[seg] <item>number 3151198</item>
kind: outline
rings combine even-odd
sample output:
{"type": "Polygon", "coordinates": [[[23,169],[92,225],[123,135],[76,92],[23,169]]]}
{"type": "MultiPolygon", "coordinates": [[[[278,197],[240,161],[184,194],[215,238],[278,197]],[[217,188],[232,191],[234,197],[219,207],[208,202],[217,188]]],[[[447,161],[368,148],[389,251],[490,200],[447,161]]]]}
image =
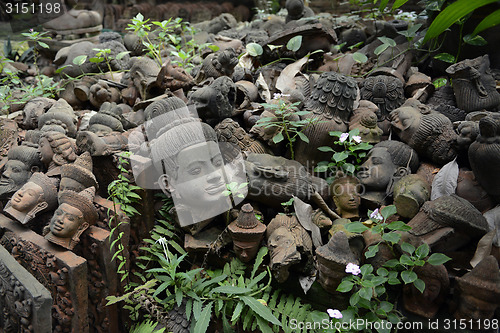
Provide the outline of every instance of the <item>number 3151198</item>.
{"type": "Polygon", "coordinates": [[[57,2],[58,3],[49,3],[51,2],[44,3],[42,2],[37,4],[33,3],[24,3],[26,2],[18,3],[6,3],[6,14],[41,14],[45,13],[47,14],[56,13],[56,14],[61,12],[61,4],[57,2]]]}

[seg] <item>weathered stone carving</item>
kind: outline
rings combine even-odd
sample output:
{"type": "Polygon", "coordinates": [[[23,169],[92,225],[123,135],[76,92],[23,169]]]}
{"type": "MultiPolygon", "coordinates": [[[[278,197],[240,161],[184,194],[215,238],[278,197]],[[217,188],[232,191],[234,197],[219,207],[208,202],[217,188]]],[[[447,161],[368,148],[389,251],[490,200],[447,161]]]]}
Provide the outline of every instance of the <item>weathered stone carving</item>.
{"type": "Polygon", "coordinates": [[[222,76],[227,76],[231,78],[235,67],[238,63],[238,58],[236,53],[234,49],[230,48],[225,50],[216,52],[209,55],[203,60],[201,68],[197,75],[195,79],[198,83],[206,79],[211,77],[216,79],[222,76]]]}
{"type": "Polygon", "coordinates": [[[193,91],[188,95],[189,100],[188,104],[194,104],[199,116],[204,119],[222,119],[236,115],[235,112],[235,108],[237,93],[236,85],[228,76],[222,76],[214,80],[210,85],[209,85],[193,91]]]}
{"type": "Polygon", "coordinates": [[[294,20],[298,20],[304,17],[309,17],[314,16],[314,12],[310,8],[305,6],[303,0],[287,0],[285,6],[287,10],[286,22],[288,23],[290,21],[294,20]]]}
{"type": "MultiPolygon", "coordinates": [[[[139,92],[141,99],[145,100],[162,94],[164,92],[158,84],[157,79],[160,69],[159,65],[152,59],[148,57],[141,57],[139,58],[132,58],[131,61],[132,65],[129,72],[127,77],[132,81],[134,86],[139,92]]],[[[122,83],[126,83],[123,81],[127,78],[124,75],[124,79],[122,79],[122,83]]]]}
{"type": "Polygon", "coordinates": [[[43,114],[38,117],[38,129],[45,132],[52,131],[57,131],[67,135],[70,137],[74,138],[76,134],[77,130],[76,125],[76,118],[72,107],[65,100],[61,98],[55,103],[51,107],[47,112],[43,114]]]}
{"type": "Polygon", "coordinates": [[[66,191],[80,192],[87,188],[93,187],[99,189],[97,181],[92,171],[93,166],[92,159],[89,152],[85,152],[76,158],[74,163],[63,165],[61,168],[61,182],[60,182],[58,195],[59,197],[66,191]]]}
{"type": "Polygon", "coordinates": [[[57,179],[51,178],[42,173],[37,172],[32,175],[27,183],[22,186],[12,197],[5,207],[4,211],[21,223],[25,224],[32,220],[38,213],[56,208],[57,204],[57,187],[59,183],[57,179]]]}
{"type": "Polygon", "coordinates": [[[393,192],[394,202],[398,214],[403,217],[412,218],[417,214],[423,204],[430,199],[431,189],[429,183],[422,177],[416,174],[413,174],[402,177],[394,186],[394,194],[393,192]]]}
{"type": "Polygon", "coordinates": [[[457,106],[467,112],[478,111],[483,109],[490,110],[495,110],[500,104],[500,94],[496,89],[496,83],[490,71],[490,63],[488,54],[474,59],[467,59],[450,66],[446,70],[453,80],[453,88],[455,95],[457,106]]]}
{"type": "Polygon", "coordinates": [[[370,101],[377,105],[379,109],[379,113],[377,115],[379,121],[385,120],[393,110],[401,106],[405,101],[403,85],[400,79],[386,75],[378,75],[369,77],[364,81],[360,91],[361,95],[361,99],[370,101]]]}
{"type": "Polygon", "coordinates": [[[59,196],[59,206],[51,220],[49,225],[44,230],[45,238],[51,242],[59,245],[67,249],[72,250],[80,240],[80,236],[88,227],[96,222],[98,216],[97,211],[92,202],[95,194],[95,188],[92,187],[78,193],[73,191],[67,190],[59,196]]]}
{"type": "Polygon", "coordinates": [[[457,285],[457,308],[454,313],[454,317],[463,321],[463,319],[472,324],[472,329],[482,329],[482,320],[492,319],[496,310],[500,303],[500,272],[497,260],[491,255],[484,259],[468,273],[461,277],[456,277],[457,285]]]}
{"type": "Polygon", "coordinates": [[[266,233],[269,251],[270,251],[270,267],[276,280],[281,283],[287,280],[290,274],[289,270],[293,266],[300,271],[307,274],[312,270],[312,250],[313,246],[311,237],[298,221],[296,216],[283,215],[279,214],[268,224],[266,233]]]}
{"type": "Polygon", "coordinates": [[[230,118],[226,118],[214,127],[217,134],[218,142],[228,142],[238,147],[240,151],[251,153],[255,153],[260,154],[268,153],[271,151],[265,145],[249,136],[249,135],[237,122],[230,118]]]}
{"type": "Polygon", "coordinates": [[[0,159],[8,155],[8,153],[13,147],[17,145],[18,136],[18,126],[16,121],[4,118],[0,118],[0,159]]]}
{"type": "Polygon", "coordinates": [[[47,175],[52,176],[59,175],[61,171],[60,168],[63,165],[74,162],[77,157],[74,149],[75,147],[68,137],[62,133],[51,131],[51,132],[43,132],[40,138],[38,150],[41,162],[44,164],[47,169],[47,175]]]}
{"type": "Polygon", "coordinates": [[[38,97],[29,101],[26,105],[23,110],[23,118],[22,127],[27,130],[34,129],[38,128],[38,118],[50,109],[56,101],[55,100],[43,97],[38,97]]]}
{"type": "Polygon", "coordinates": [[[338,213],[342,218],[349,219],[355,218],[359,217],[358,209],[360,204],[360,200],[359,189],[360,182],[357,178],[348,176],[342,176],[335,179],[331,185],[330,189],[332,197],[338,213]]]}
{"type": "Polygon", "coordinates": [[[378,125],[377,115],[378,107],[373,103],[362,99],[359,103],[359,107],[354,110],[349,122],[349,130],[359,129],[360,133],[359,135],[363,142],[374,143],[380,142],[383,131],[378,125]]]}
{"type": "Polygon", "coordinates": [[[249,262],[255,257],[260,247],[260,243],[266,230],[266,226],[256,218],[253,208],[249,203],[242,206],[237,219],[230,224],[229,223],[228,229],[233,240],[233,248],[238,258],[243,262],[249,262]]]}
{"type": "Polygon", "coordinates": [[[12,147],[7,154],[8,160],[3,169],[3,172],[0,178],[0,198],[4,199],[9,198],[27,182],[34,172],[40,172],[43,166],[37,151],[36,145],[28,143],[22,143],[24,145],[12,147]]]}
{"type": "Polygon", "coordinates": [[[393,110],[390,115],[392,127],[403,142],[407,143],[411,147],[415,149],[418,153],[439,165],[443,165],[454,159],[457,153],[454,144],[457,136],[453,129],[451,121],[445,116],[439,113],[431,112],[421,103],[414,99],[410,99],[397,109],[393,110]]]}

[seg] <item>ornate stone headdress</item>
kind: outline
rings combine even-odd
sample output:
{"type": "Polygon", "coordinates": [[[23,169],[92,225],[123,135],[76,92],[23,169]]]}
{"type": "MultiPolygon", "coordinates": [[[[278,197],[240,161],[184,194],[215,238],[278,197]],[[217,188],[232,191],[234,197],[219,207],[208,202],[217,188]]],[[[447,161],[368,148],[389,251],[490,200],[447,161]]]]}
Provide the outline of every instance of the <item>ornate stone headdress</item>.
{"type": "Polygon", "coordinates": [[[92,171],[93,169],[93,165],[91,156],[89,152],[85,152],[76,158],[74,163],[63,165],[61,168],[61,178],[69,178],[75,180],[85,188],[92,187],[98,188],[98,184],[95,176],[92,171]]]}
{"type": "Polygon", "coordinates": [[[257,242],[261,240],[266,230],[266,226],[258,220],[255,216],[253,207],[249,203],[243,205],[237,219],[230,224],[228,228],[233,240],[244,242],[257,242]]]}

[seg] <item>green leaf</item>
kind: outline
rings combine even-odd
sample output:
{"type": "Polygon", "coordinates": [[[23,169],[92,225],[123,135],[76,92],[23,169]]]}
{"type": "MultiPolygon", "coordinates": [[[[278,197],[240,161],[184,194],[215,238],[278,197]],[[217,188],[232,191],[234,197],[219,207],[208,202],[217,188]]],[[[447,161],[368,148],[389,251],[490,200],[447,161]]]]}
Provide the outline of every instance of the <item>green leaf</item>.
{"type": "Polygon", "coordinates": [[[425,288],[425,282],[422,280],[417,278],[413,283],[414,286],[422,293],[424,292],[425,288]]]}
{"type": "Polygon", "coordinates": [[[180,307],[182,302],[183,296],[183,294],[181,289],[176,289],[175,293],[175,297],[176,301],[178,307],[180,307]]]}
{"type": "Polygon", "coordinates": [[[387,5],[389,1],[390,0],[381,0],[381,2],[379,6],[379,11],[382,12],[383,12],[387,5]]]}
{"type": "Polygon", "coordinates": [[[391,206],[387,206],[381,209],[380,212],[382,216],[384,219],[385,220],[391,216],[396,214],[397,212],[396,206],[394,205],[389,205],[391,206]]]}
{"type": "Polygon", "coordinates": [[[298,135],[301,140],[307,143],[309,143],[309,139],[308,138],[305,134],[301,132],[297,132],[298,135]]]}
{"type": "Polygon", "coordinates": [[[364,287],[359,290],[359,296],[364,299],[369,300],[371,300],[373,293],[372,288],[368,287],[364,287]]]}
{"type": "Polygon", "coordinates": [[[457,22],[463,17],[471,13],[476,9],[485,5],[496,2],[498,0],[458,0],[447,7],[442,11],[439,14],[433,21],[429,27],[425,36],[423,42],[424,43],[430,39],[438,36],[447,29],[453,24],[457,22]]]}
{"type": "Polygon", "coordinates": [[[338,131],[330,131],[329,134],[330,136],[339,137],[343,134],[342,132],[338,131]]]}
{"type": "Polygon", "coordinates": [[[401,238],[401,234],[396,233],[392,232],[390,233],[386,233],[382,235],[382,239],[393,244],[397,244],[401,238]]]}
{"type": "Polygon", "coordinates": [[[268,248],[264,246],[260,248],[257,254],[250,278],[253,279],[259,267],[262,262],[264,257],[268,254],[268,248]]]}
{"type": "Polygon", "coordinates": [[[326,172],[328,169],[328,165],[320,165],[322,166],[318,166],[313,170],[316,172],[320,173],[322,172],[326,172]]]}
{"type": "Polygon", "coordinates": [[[392,47],[394,47],[396,46],[396,42],[391,38],[387,37],[378,37],[379,40],[383,42],[382,43],[392,47]]]}
{"type": "Polygon", "coordinates": [[[253,43],[249,43],[246,45],[246,49],[249,55],[253,57],[256,57],[262,55],[263,51],[263,49],[261,45],[251,42],[253,43]]]}
{"type": "Polygon", "coordinates": [[[47,44],[43,42],[39,41],[37,42],[41,47],[46,48],[50,48],[48,44],[47,44]]]}
{"type": "Polygon", "coordinates": [[[413,282],[417,280],[418,277],[416,273],[412,271],[402,271],[401,273],[401,277],[405,284],[408,284],[413,282]]]}
{"type": "Polygon", "coordinates": [[[257,326],[258,326],[260,330],[259,331],[263,333],[273,333],[273,331],[269,325],[268,322],[263,319],[259,316],[256,317],[257,326]]]}
{"type": "Polygon", "coordinates": [[[500,9],[497,9],[497,10],[485,17],[476,27],[472,34],[472,35],[476,35],[484,30],[500,24],[500,9]]]}
{"type": "Polygon", "coordinates": [[[411,255],[415,252],[415,247],[412,245],[408,243],[404,242],[401,246],[401,249],[411,255]]]}
{"type": "Polygon", "coordinates": [[[104,58],[100,57],[93,57],[89,59],[90,62],[95,63],[99,63],[104,61],[104,58]]]}
{"type": "Polygon", "coordinates": [[[75,57],[72,62],[74,63],[73,64],[80,66],[81,64],[82,66],[83,62],[84,64],[87,58],[87,55],[82,55],[75,57]]]}
{"type": "Polygon", "coordinates": [[[354,285],[354,283],[350,281],[342,281],[339,285],[336,290],[340,292],[347,292],[351,291],[354,285]]]}
{"type": "Polygon", "coordinates": [[[385,266],[391,268],[393,268],[399,265],[399,261],[396,259],[391,259],[387,261],[386,261],[384,265],[385,266]]]}
{"type": "Polygon", "coordinates": [[[284,140],[284,137],[282,132],[277,133],[273,138],[272,141],[277,144],[278,143],[284,140]]]}
{"type": "Polygon", "coordinates": [[[210,322],[212,310],[213,302],[210,302],[203,310],[201,314],[199,319],[196,322],[196,324],[194,328],[194,333],[205,333],[207,330],[210,322]]]}
{"type": "Polygon", "coordinates": [[[353,174],[355,171],[355,166],[353,164],[349,163],[346,163],[342,166],[346,172],[347,173],[353,174]]]}
{"type": "Polygon", "coordinates": [[[381,45],[377,47],[374,51],[374,54],[378,56],[379,55],[386,50],[389,46],[388,44],[381,44],[381,45]]]}
{"type": "Polygon", "coordinates": [[[321,146],[323,147],[318,147],[318,150],[324,152],[334,152],[334,149],[328,146],[321,146]]]}
{"type": "Polygon", "coordinates": [[[344,151],[340,152],[338,152],[333,155],[333,160],[338,163],[338,162],[343,161],[348,158],[349,155],[344,151]]]}
{"type": "Polygon", "coordinates": [[[441,87],[446,85],[447,83],[447,79],[445,78],[439,78],[435,80],[434,79],[433,84],[435,87],[437,89],[441,87]]]}
{"type": "Polygon", "coordinates": [[[452,259],[443,254],[439,253],[434,253],[428,258],[427,262],[432,265],[440,265],[445,263],[452,259]]]}
{"type": "Polygon", "coordinates": [[[449,63],[455,63],[455,57],[452,55],[448,53],[441,53],[436,55],[435,54],[434,58],[441,61],[449,63]]]}
{"type": "Polygon", "coordinates": [[[121,60],[124,56],[130,53],[130,51],[125,51],[118,53],[116,57],[117,60],[121,60]]]}
{"type": "Polygon", "coordinates": [[[215,45],[211,44],[213,45],[209,45],[208,48],[214,52],[216,52],[220,49],[219,46],[215,45]]]}
{"type": "Polygon", "coordinates": [[[243,302],[239,301],[236,306],[232,316],[231,318],[231,322],[235,322],[240,317],[244,304],[243,302]]]}
{"type": "Polygon", "coordinates": [[[407,2],[409,1],[407,0],[396,0],[393,5],[392,7],[392,11],[393,10],[397,9],[403,5],[407,2]]]}
{"type": "Polygon", "coordinates": [[[477,46],[483,46],[487,44],[487,41],[482,37],[478,35],[473,36],[469,34],[465,36],[464,35],[463,40],[464,42],[470,45],[477,46]]]}
{"type": "Polygon", "coordinates": [[[369,264],[366,264],[360,267],[361,275],[364,276],[365,276],[373,272],[373,266],[369,264]]]}
{"type": "Polygon", "coordinates": [[[415,255],[420,259],[424,258],[428,255],[430,251],[429,246],[427,243],[424,243],[418,247],[415,252],[415,255]]]}
{"type": "Polygon", "coordinates": [[[387,269],[386,269],[382,267],[378,269],[377,270],[377,274],[380,276],[384,276],[384,277],[388,275],[388,273],[387,269]]]}
{"type": "Polygon", "coordinates": [[[289,40],[286,46],[287,49],[293,52],[295,52],[299,50],[301,46],[302,42],[302,36],[300,35],[294,37],[289,40]]]}
{"type": "Polygon", "coordinates": [[[264,319],[272,323],[281,327],[281,324],[275,316],[274,316],[269,308],[265,306],[254,298],[249,296],[241,296],[240,299],[256,313],[264,319]]]}
{"type": "Polygon", "coordinates": [[[400,256],[400,263],[403,265],[413,266],[414,264],[414,263],[408,255],[404,254],[400,256]]]}
{"type": "Polygon", "coordinates": [[[369,229],[368,227],[364,225],[360,222],[353,222],[345,225],[345,229],[349,232],[356,233],[361,233],[369,229]]]}
{"type": "Polygon", "coordinates": [[[360,299],[360,296],[358,292],[355,293],[351,296],[349,300],[349,304],[354,307],[357,307],[357,305],[360,299]]]}
{"type": "Polygon", "coordinates": [[[379,249],[379,245],[377,244],[375,245],[369,246],[368,251],[365,252],[365,257],[368,259],[373,257],[377,254],[379,249]]]}
{"type": "Polygon", "coordinates": [[[244,294],[248,292],[252,291],[252,289],[245,288],[234,286],[227,285],[223,285],[215,288],[211,290],[210,294],[215,293],[234,294],[244,294]]]}
{"type": "Polygon", "coordinates": [[[358,52],[356,52],[352,54],[353,61],[354,60],[359,63],[366,63],[368,60],[367,56],[365,54],[358,52]]]}

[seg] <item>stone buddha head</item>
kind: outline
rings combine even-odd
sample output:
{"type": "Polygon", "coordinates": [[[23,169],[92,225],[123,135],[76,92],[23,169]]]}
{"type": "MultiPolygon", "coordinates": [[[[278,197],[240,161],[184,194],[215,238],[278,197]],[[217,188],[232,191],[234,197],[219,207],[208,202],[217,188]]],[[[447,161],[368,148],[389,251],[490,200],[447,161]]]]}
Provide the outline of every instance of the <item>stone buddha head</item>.
{"type": "Polygon", "coordinates": [[[148,131],[148,138],[156,137],[152,144],[151,154],[154,166],[161,175],[158,180],[158,184],[164,192],[172,194],[181,226],[185,226],[210,219],[228,210],[231,206],[230,198],[223,195],[227,183],[224,172],[224,162],[216,138],[216,134],[212,127],[190,116],[189,111],[185,108],[168,112],[151,120],[157,122],[160,118],[166,125],[157,133],[148,131]]]}
{"type": "Polygon", "coordinates": [[[92,159],[89,152],[85,152],[76,158],[75,162],[70,164],[66,164],[61,167],[61,182],[60,182],[58,195],[59,197],[66,191],[70,190],[76,192],[80,192],[87,188],[92,187],[98,189],[98,183],[92,171],[92,159]]]}
{"type": "Polygon", "coordinates": [[[331,185],[330,189],[333,200],[337,209],[338,214],[343,218],[349,219],[359,217],[358,209],[360,204],[360,183],[358,179],[354,177],[346,176],[342,176],[335,179],[331,185]]]}
{"type": "Polygon", "coordinates": [[[403,177],[395,184],[393,193],[394,201],[398,214],[403,217],[412,218],[419,212],[420,208],[426,201],[430,200],[431,189],[430,186],[424,178],[416,174],[411,174],[403,177]]]}
{"type": "Polygon", "coordinates": [[[41,135],[38,149],[41,161],[48,169],[48,173],[50,176],[52,170],[65,164],[74,162],[77,156],[74,150],[74,146],[67,136],[58,132],[50,131],[52,132],[46,132],[41,135]]]}
{"type": "Polygon", "coordinates": [[[350,263],[359,264],[358,260],[352,252],[350,248],[348,239],[344,232],[340,231],[332,236],[327,244],[316,249],[317,267],[319,273],[318,280],[322,287],[329,293],[335,293],[338,286],[346,275],[345,268],[350,263]]]}
{"type": "Polygon", "coordinates": [[[408,284],[403,287],[403,302],[406,310],[426,318],[432,318],[434,317],[445,300],[449,287],[449,282],[448,273],[444,265],[438,265],[434,266],[427,263],[423,266],[415,267],[414,272],[417,274],[418,278],[425,282],[425,289],[422,294],[413,284],[408,284]]]}
{"type": "Polygon", "coordinates": [[[59,99],[47,112],[41,115],[38,119],[38,128],[44,132],[54,130],[54,125],[60,128],[57,130],[62,132],[70,137],[75,137],[77,131],[76,122],[76,118],[72,107],[63,99],[59,99]]]}
{"type": "Polygon", "coordinates": [[[468,323],[470,319],[473,324],[473,329],[478,329],[478,320],[487,320],[493,318],[496,310],[500,303],[500,272],[497,260],[491,255],[484,259],[468,273],[461,277],[456,277],[457,285],[457,308],[453,316],[458,319],[465,319],[468,323]]]}
{"type": "Polygon", "coordinates": [[[361,184],[366,186],[370,190],[382,191],[386,189],[390,183],[394,178],[398,178],[417,171],[419,164],[418,154],[408,145],[398,141],[391,141],[383,141],[375,145],[369,152],[365,161],[361,166],[361,170],[358,174],[361,184]]]}
{"type": "Polygon", "coordinates": [[[50,178],[44,174],[36,171],[31,177],[28,182],[21,187],[12,197],[3,210],[23,224],[25,224],[31,220],[40,212],[54,209],[57,205],[57,190],[58,180],[54,178],[50,178]]]}
{"type": "Polygon", "coordinates": [[[121,109],[117,107],[116,103],[104,102],[101,106],[99,112],[95,114],[90,118],[89,123],[89,131],[95,133],[99,136],[105,136],[111,134],[111,132],[123,132],[124,130],[122,122],[120,121],[121,109]]]}
{"type": "Polygon", "coordinates": [[[233,240],[233,249],[240,260],[245,263],[251,261],[256,255],[259,249],[260,244],[267,227],[256,218],[253,208],[249,203],[242,206],[242,207],[237,219],[228,226],[228,229],[233,240]]]}
{"type": "Polygon", "coordinates": [[[33,173],[41,170],[43,166],[42,162],[40,160],[37,150],[37,145],[26,143],[20,146],[12,147],[7,154],[8,160],[5,166],[4,166],[2,174],[0,178],[0,198],[10,198],[11,195],[22,187],[29,179],[33,173]]]}
{"type": "Polygon", "coordinates": [[[67,249],[72,250],[79,241],[79,237],[88,227],[96,222],[98,217],[98,212],[93,204],[93,200],[95,193],[95,188],[91,187],[79,193],[71,191],[67,191],[62,194],[59,199],[59,205],[52,218],[49,225],[44,228],[44,234],[46,239],[51,242],[59,245],[67,249]]]}

